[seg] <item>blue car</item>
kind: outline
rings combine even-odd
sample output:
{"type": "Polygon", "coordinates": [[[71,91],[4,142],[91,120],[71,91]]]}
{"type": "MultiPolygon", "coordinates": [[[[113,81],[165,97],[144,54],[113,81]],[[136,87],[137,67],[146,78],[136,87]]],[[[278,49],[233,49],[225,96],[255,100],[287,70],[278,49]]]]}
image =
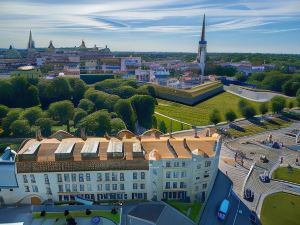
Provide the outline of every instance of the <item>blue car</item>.
{"type": "Polygon", "coordinates": [[[226,199],[224,199],[220,205],[218,212],[218,214],[217,215],[219,220],[224,221],[228,213],[230,204],[228,200],[226,199]]]}

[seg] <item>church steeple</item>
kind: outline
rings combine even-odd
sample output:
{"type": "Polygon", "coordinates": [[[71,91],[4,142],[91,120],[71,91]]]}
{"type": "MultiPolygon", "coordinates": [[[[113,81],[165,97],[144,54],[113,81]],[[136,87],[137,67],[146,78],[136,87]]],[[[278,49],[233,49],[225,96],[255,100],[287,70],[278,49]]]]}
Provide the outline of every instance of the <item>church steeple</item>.
{"type": "Polygon", "coordinates": [[[35,48],[35,44],[32,37],[32,33],[30,29],[29,39],[27,48],[30,49],[34,49],[35,48]]]}
{"type": "Polygon", "coordinates": [[[48,49],[55,49],[54,44],[53,46],[53,41],[51,39],[49,43],[48,49]]]}
{"type": "Polygon", "coordinates": [[[202,30],[201,37],[201,41],[205,41],[205,15],[204,13],[203,21],[202,30]]]}

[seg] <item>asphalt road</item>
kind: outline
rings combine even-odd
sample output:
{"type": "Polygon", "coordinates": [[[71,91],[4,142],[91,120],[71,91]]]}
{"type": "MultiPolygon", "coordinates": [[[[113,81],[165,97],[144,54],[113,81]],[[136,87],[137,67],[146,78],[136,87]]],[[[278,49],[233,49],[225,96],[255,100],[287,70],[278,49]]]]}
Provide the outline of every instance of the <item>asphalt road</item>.
{"type": "Polygon", "coordinates": [[[235,194],[232,190],[232,183],[230,179],[220,171],[219,171],[213,188],[207,203],[204,209],[199,225],[251,225],[249,218],[251,211],[247,207],[235,194]],[[220,205],[223,199],[227,198],[230,202],[230,209],[224,222],[217,219],[217,212],[220,205]]]}
{"type": "Polygon", "coordinates": [[[7,206],[3,208],[0,208],[0,223],[9,223],[24,222],[24,225],[30,225],[32,221],[31,207],[29,206],[23,206],[17,207],[7,206]]]}

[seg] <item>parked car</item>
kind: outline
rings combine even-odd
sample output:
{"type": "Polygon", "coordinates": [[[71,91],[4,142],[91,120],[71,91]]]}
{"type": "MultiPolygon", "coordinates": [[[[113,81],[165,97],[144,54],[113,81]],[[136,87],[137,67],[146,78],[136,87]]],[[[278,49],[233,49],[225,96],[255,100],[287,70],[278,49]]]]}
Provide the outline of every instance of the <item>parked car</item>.
{"type": "Polygon", "coordinates": [[[250,220],[251,224],[256,225],[257,223],[257,218],[256,220],[257,217],[255,212],[253,211],[251,211],[251,213],[249,217],[249,222],[250,220]]]}
{"type": "Polygon", "coordinates": [[[228,213],[230,204],[229,200],[225,199],[224,199],[221,203],[219,207],[219,209],[217,215],[219,220],[223,221],[225,220],[228,213]]]}
{"type": "Polygon", "coordinates": [[[270,181],[269,174],[266,170],[263,174],[259,175],[260,180],[265,183],[271,182],[270,181]]]}
{"type": "Polygon", "coordinates": [[[260,161],[264,163],[268,163],[269,161],[265,155],[261,155],[260,157],[260,161]]]}
{"type": "Polygon", "coordinates": [[[244,194],[244,199],[248,200],[249,201],[253,201],[254,197],[254,192],[250,189],[245,189],[244,194]]]}

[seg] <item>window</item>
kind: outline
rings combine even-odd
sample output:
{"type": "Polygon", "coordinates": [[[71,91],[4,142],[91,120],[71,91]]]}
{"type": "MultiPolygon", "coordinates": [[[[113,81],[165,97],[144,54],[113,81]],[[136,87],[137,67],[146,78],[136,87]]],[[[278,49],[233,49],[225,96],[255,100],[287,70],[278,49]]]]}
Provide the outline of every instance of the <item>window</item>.
{"type": "Polygon", "coordinates": [[[72,180],[72,182],[76,182],[76,174],[72,174],[71,176],[72,180]]]}
{"type": "Polygon", "coordinates": [[[102,181],[102,174],[101,173],[97,173],[97,181],[102,181]]]}
{"type": "Polygon", "coordinates": [[[181,174],[182,179],[183,178],[187,177],[187,175],[186,171],[182,171],[181,174]]]}
{"type": "Polygon", "coordinates": [[[182,162],[182,167],[185,167],[186,165],[186,163],[184,162],[182,162]]]}
{"type": "Polygon", "coordinates": [[[209,175],[208,171],[205,171],[204,178],[208,178],[209,176],[209,175]]]}
{"type": "Polygon", "coordinates": [[[112,181],[117,181],[117,174],[118,173],[114,172],[112,174],[112,181]]]}
{"type": "Polygon", "coordinates": [[[211,161],[206,161],[205,163],[205,167],[210,167],[211,165],[211,161]]]}
{"type": "Polygon", "coordinates": [[[180,188],[186,188],[187,186],[185,182],[180,182],[180,188]]]}
{"type": "Polygon", "coordinates": [[[197,169],[201,169],[201,164],[198,164],[197,167],[197,169]]]}
{"type": "Polygon", "coordinates": [[[84,189],[84,184],[80,184],[80,191],[82,191],[83,193],[84,189]]]}
{"type": "Polygon", "coordinates": [[[28,183],[27,175],[23,175],[23,183],[28,183]]]}
{"type": "Polygon", "coordinates": [[[92,190],[92,185],[91,184],[87,184],[87,191],[91,192],[92,190]]]}
{"type": "Polygon", "coordinates": [[[133,179],[136,180],[137,178],[137,172],[133,172],[133,179]]]}
{"type": "Polygon", "coordinates": [[[138,184],[137,183],[133,183],[133,189],[136,189],[134,190],[138,189],[138,184]]]}
{"type": "Polygon", "coordinates": [[[57,182],[62,182],[62,175],[61,174],[57,174],[57,182]]]}
{"type": "Polygon", "coordinates": [[[110,184],[105,184],[105,189],[106,191],[110,191],[110,184]]]}
{"type": "Polygon", "coordinates": [[[202,189],[206,189],[207,187],[207,183],[205,183],[202,185],[202,189]]]}
{"type": "Polygon", "coordinates": [[[52,195],[52,192],[50,187],[46,187],[46,194],[48,195],[52,195]]]}
{"type": "Polygon", "coordinates": [[[174,162],[174,167],[179,167],[179,162],[174,162]]]}
{"type": "Polygon", "coordinates": [[[120,181],[124,181],[124,173],[120,173],[120,181]]]}
{"type": "Polygon", "coordinates": [[[166,162],[166,167],[171,167],[171,162],[167,161],[169,162],[166,162]]]}
{"type": "Polygon", "coordinates": [[[72,190],[73,192],[77,192],[77,184],[72,184],[72,190]]]}
{"type": "Polygon", "coordinates": [[[117,190],[117,184],[112,184],[112,190],[117,190]]]}
{"type": "Polygon", "coordinates": [[[97,187],[97,191],[102,191],[102,184],[98,184],[97,187]]]}
{"type": "Polygon", "coordinates": [[[173,182],[173,188],[177,188],[177,182],[173,182]]]}
{"type": "Polygon", "coordinates": [[[38,192],[38,188],[37,185],[32,185],[32,188],[33,192],[38,192]]]}
{"type": "Polygon", "coordinates": [[[197,178],[196,176],[196,180],[199,180],[200,179],[199,175],[197,178]]]}
{"type": "Polygon", "coordinates": [[[105,181],[110,181],[110,174],[109,173],[105,173],[105,181]]]}
{"type": "Polygon", "coordinates": [[[71,184],[65,184],[65,191],[67,192],[71,192],[70,185],[71,184]]]}
{"type": "Polygon", "coordinates": [[[179,174],[181,174],[177,171],[174,171],[173,174],[173,178],[179,178],[179,174]]]}
{"type": "Polygon", "coordinates": [[[25,188],[25,192],[30,192],[29,186],[24,186],[25,188]]]}
{"type": "Polygon", "coordinates": [[[124,190],[125,188],[124,189],[124,184],[120,184],[120,190],[124,190]]]}
{"type": "Polygon", "coordinates": [[[48,174],[44,174],[44,178],[45,184],[49,184],[49,181],[48,174]]]}
{"type": "Polygon", "coordinates": [[[145,172],[141,172],[141,179],[144,180],[145,178],[145,172]]]}
{"type": "Polygon", "coordinates": [[[79,182],[84,182],[84,178],[82,173],[80,174],[79,175],[79,182]]]}
{"type": "Polygon", "coordinates": [[[91,173],[86,173],[86,181],[91,181],[90,174],[91,173]]]}
{"type": "Polygon", "coordinates": [[[70,179],[69,174],[64,174],[64,181],[66,182],[70,182],[70,179]]]}
{"type": "Polygon", "coordinates": [[[166,178],[171,178],[171,173],[172,172],[168,171],[166,173],[166,178]]]}
{"type": "Polygon", "coordinates": [[[58,185],[58,188],[59,192],[63,192],[63,185],[58,185]]]}
{"type": "Polygon", "coordinates": [[[165,187],[165,189],[170,189],[170,182],[166,182],[165,187]]]}
{"type": "Polygon", "coordinates": [[[32,183],[36,183],[35,177],[32,173],[30,176],[31,182],[32,183]]]}
{"type": "Polygon", "coordinates": [[[145,184],[140,184],[140,189],[145,189],[145,184]]]}

